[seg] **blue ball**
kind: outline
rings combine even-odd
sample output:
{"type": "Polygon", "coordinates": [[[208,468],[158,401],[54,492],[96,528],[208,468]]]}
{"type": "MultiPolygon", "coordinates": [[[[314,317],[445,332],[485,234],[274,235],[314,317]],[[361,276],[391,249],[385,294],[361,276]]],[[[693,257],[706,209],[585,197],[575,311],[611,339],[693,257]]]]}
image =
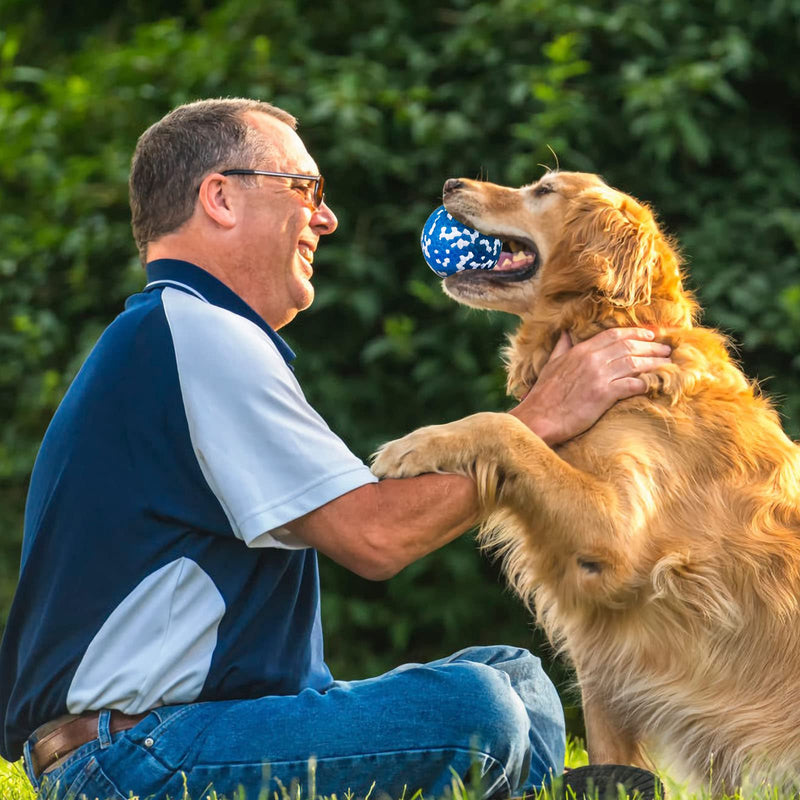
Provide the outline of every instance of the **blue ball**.
{"type": "Polygon", "coordinates": [[[428,265],[438,276],[443,277],[465,270],[478,269],[492,269],[498,262],[502,247],[501,240],[484,234],[464,225],[452,217],[442,205],[429,216],[422,230],[421,245],[424,258],[428,265]]]}

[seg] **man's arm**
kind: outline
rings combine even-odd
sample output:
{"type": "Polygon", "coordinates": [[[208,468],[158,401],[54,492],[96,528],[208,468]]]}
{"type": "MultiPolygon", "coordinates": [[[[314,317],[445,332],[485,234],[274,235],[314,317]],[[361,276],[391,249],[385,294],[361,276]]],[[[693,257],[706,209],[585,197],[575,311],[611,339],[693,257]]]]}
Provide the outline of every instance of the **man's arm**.
{"type": "MultiPolygon", "coordinates": [[[[412,478],[390,479],[357,488],[285,526],[299,538],[362,577],[378,581],[389,578],[404,567],[456,538],[478,522],[477,492],[471,479],[455,475],[427,474],[412,478]]],[[[636,375],[668,364],[669,347],[653,342],[651,331],[630,328],[608,330],[574,347],[563,336],[529,395],[512,412],[551,446],[567,440],[590,427],[619,399],[644,393],[646,386],[636,375]]]]}
{"type": "Polygon", "coordinates": [[[477,488],[471,479],[457,475],[427,474],[407,479],[389,479],[365,485],[345,494],[285,526],[302,540],[362,577],[372,580],[386,580],[406,566],[456,538],[478,522],[477,488]]]}

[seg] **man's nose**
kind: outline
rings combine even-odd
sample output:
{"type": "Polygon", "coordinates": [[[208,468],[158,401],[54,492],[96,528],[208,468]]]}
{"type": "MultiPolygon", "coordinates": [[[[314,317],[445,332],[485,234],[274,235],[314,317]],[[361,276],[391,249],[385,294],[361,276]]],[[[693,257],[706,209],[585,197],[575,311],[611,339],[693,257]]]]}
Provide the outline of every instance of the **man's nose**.
{"type": "Polygon", "coordinates": [[[338,218],[324,200],[312,215],[311,226],[321,235],[327,235],[333,233],[338,226],[338,218]]]}

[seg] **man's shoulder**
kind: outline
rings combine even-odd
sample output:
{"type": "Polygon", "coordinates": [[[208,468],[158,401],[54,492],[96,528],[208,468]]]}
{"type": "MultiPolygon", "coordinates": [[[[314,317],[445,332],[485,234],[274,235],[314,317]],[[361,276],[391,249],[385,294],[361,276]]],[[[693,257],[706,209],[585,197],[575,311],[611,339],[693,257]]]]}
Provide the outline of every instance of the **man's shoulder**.
{"type": "Polygon", "coordinates": [[[252,321],[236,313],[176,289],[166,288],[162,294],[162,304],[179,364],[204,365],[204,369],[218,370],[224,373],[259,373],[266,369],[271,372],[291,373],[277,347],[268,334],[252,321]]]}
{"type": "Polygon", "coordinates": [[[152,356],[163,349],[163,340],[168,339],[171,345],[170,350],[187,347],[208,366],[220,360],[224,363],[234,354],[254,356],[283,363],[277,348],[268,335],[251,321],[235,313],[180,290],[167,287],[160,291],[135,294],[128,298],[124,309],[109,325],[98,340],[95,351],[113,351],[117,360],[133,350],[146,353],[149,348],[154,348],[152,356]]]}
{"type": "Polygon", "coordinates": [[[215,332],[234,333],[245,338],[252,338],[256,341],[269,341],[267,334],[251,320],[234,311],[206,300],[202,297],[168,286],[162,290],[160,299],[170,323],[177,322],[178,324],[199,325],[198,333],[204,332],[207,336],[213,336],[215,332]]]}
{"type": "Polygon", "coordinates": [[[144,369],[149,372],[163,353],[169,337],[165,315],[159,298],[144,293],[131,296],[126,303],[125,309],[114,318],[101,334],[86,357],[75,382],[79,384],[103,375],[109,377],[114,374],[130,379],[130,373],[144,369]]]}
{"type": "Polygon", "coordinates": [[[161,299],[156,293],[141,292],[130,296],[126,301],[124,310],[115,317],[102,334],[98,343],[105,339],[114,340],[120,343],[125,339],[139,335],[143,332],[159,330],[166,332],[166,321],[161,299]]]}

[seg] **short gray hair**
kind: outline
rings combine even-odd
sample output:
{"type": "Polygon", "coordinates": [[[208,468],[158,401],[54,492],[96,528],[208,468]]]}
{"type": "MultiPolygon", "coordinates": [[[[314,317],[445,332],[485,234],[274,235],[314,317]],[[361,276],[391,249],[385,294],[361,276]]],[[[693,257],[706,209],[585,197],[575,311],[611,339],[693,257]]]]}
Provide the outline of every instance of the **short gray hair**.
{"type": "Polygon", "coordinates": [[[145,131],[139,139],[132,160],[129,189],[133,233],[142,263],[146,262],[148,243],[177,229],[193,215],[199,187],[204,177],[212,172],[233,168],[262,168],[272,154],[271,145],[261,132],[247,123],[244,117],[247,112],[265,113],[296,129],[297,121],[291,114],[266,102],[240,98],[219,98],[198,101],[177,107],[145,131]]]}

